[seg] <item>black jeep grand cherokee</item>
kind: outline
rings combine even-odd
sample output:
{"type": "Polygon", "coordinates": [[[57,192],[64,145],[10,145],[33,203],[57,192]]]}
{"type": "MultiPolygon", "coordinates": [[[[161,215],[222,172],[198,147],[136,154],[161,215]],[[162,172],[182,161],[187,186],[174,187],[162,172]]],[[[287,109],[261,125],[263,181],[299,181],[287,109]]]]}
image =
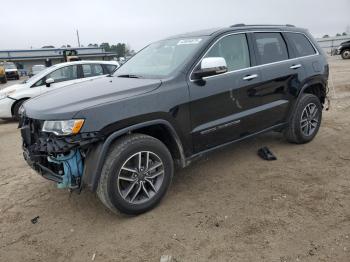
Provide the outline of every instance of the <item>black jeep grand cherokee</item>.
{"type": "Polygon", "coordinates": [[[97,192],[98,197],[109,209],[130,214],[138,214],[149,210],[159,203],[169,187],[174,171],[174,164],[184,168],[195,158],[220,147],[269,131],[281,131],[289,142],[301,144],[311,141],[318,132],[327,91],[328,65],[324,54],[307,31],[290,25],[282,26],[245,25],[241,24],[226,28],[192,33],[172,37],[149,45],[133,57],[112,75],[63,88],[30,100],[23,105],[20,126],[23,139],[24,156],[29,165],[44,177],[57,182],[60,187],[80,190],[85,187],[97,192]]]}

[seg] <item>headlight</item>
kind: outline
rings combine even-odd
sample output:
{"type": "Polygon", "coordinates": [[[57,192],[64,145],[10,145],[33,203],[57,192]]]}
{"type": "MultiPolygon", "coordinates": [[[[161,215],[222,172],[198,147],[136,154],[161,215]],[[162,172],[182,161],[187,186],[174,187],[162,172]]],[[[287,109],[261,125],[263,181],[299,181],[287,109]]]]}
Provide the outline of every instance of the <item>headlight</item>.
{"type": "Polygon", "coordinates": [[[342,49],[342,47],[341,45],[337,48],[338,50],[342,49]]]}
{"type": "Polygon", "coordinates": [[[84,123],[84,119],[72,119],[74,120],[54,121],[45,121],[43,125],[42,130],[44,132],[55,133],[53,134],[61,136],[67,135],[71,135],[78,134],[80,131],[84,123]]]}

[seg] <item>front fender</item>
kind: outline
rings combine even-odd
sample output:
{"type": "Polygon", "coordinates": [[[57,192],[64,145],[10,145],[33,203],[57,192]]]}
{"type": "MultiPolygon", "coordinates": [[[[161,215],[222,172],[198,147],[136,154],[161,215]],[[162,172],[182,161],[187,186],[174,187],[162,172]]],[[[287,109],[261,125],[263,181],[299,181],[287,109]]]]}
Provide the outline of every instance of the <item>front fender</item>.
{"type": "Polygon", "coordinates": [[[149,126],[156,125],[164,125],[170,132],[176,142],[181,157],[180,162],[180,166],[186,166],[186,160],[182,144],[180,139],[175,130],[172,126],[168,121],[161,119],[153,120],[142,123],[136,124],[122,129],[115,132],[111,134],[103,141],[96,144],[88,150],[85,160],[84,170],[82,179],[84,184],[88,186],[92,191],[96,191],[101,174],[102,169],[109,150],[112,143],[118,138],[135,130],[149,126]]]}

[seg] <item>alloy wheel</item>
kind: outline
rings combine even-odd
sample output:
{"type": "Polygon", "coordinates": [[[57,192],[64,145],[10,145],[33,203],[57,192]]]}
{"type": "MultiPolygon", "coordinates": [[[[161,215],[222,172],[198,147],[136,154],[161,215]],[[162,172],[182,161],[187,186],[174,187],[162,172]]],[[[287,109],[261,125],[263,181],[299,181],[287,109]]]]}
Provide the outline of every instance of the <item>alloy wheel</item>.
{"type": "Polygon", "coordinates": [[[125,161],[120,170],[118,175],[117,182],[118,191],[121,197],[126,201],[133,204],[141,204],[146,202],[156,195],[159,190],[160,189],[164,179],[164,166],[162,161],[158,155],[153,152],[147,151],[141,151],[134,154],[125,161]]]}
{"type": "Polygon", "coordinates": [[[300,127],[302,132],[305,136],[311,136],[316,130],[318,126],[319,122],[319,110],[316,105],[317,104],[312,103],[308,103],[302,112],[301,117],[300,123],[300,127]]]}

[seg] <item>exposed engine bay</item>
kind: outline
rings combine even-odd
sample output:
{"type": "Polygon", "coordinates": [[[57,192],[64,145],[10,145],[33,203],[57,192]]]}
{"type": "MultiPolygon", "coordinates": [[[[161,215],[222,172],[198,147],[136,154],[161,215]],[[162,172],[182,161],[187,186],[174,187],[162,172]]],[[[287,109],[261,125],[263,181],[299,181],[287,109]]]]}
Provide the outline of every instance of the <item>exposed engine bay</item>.
{"type": "Polygon", "coordinates": [[[89,145],[101,140],[103,138],[97,133],[84,133],[72,136],[56,136],[55,134],[43,132],[41,130],[43,121],[30,119],[23,117],[20,122],[19,126],[23,140],[24,157],[28,164],[37,172],[47,179],[57,182],[57,187],[60,188],[76,189],[80,190],[82,185],[81,183],[84,167],[84,161],[89,145]]]}

